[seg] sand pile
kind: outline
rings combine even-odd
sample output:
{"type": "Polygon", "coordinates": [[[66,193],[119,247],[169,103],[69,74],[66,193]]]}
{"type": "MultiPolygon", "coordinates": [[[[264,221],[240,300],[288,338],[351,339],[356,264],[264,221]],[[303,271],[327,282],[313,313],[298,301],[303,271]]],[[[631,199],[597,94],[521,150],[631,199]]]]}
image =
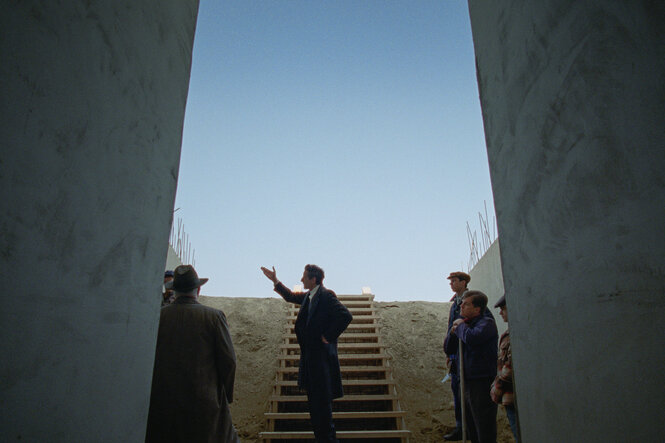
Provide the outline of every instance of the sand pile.
{"type": "MultiPolygon", "coordinates": [[[[450,385],[440,383],[445,374],[445,359],[442,346],[450,304],[427,302],[376,302],[382,339],[392,357],[393,376],[397,380],[402,409],[407,410],[406,425],[412,433],[411,441],[415,443],[441,442],[442,436],[454,427],[454,415],[450,385]]],[[[238,360],[234,397],[234,403],[230,406],[234,423],[243,442],[260,442],[258,435],[264,425],[263,414],[266,410],[276,372],[279,349],[282,335],[286,327],[286,310],[289,305],[280,298],[230,298],[201,296],[200,302],[226,312],[238,360]]],[[[513,441],[504,412],[500,407],[498,414],[498,443],[506,443],[513,441]]]]}

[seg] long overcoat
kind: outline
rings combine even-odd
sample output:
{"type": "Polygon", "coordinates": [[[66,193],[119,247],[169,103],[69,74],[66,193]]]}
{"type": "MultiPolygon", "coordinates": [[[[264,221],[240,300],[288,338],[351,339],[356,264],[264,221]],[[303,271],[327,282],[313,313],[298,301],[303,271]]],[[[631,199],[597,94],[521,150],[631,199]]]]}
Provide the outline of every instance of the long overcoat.
{"type": "Polygon", "coordinates": [[[300,357],[298,383],[300,388],[307,390],[310,395],[316,395],[330,400],[344,396],[337,347],[337,339],[352,320],[352,315],[344,305],[338,299],[333,291],[327,289],[321,285],[309,302],[305,297],[307,293],[294,293],[279,282],[274,288],[286,301],[301,305],[295,324],[295,330],[301,353],[300,357]],[[321,337],[325,337],[327,344],[322,341],[321,337]],[[309,380],[316,381],[310,384],[309,380]]]}
{"type": "Polygon", "coordinates": [[[228,405],[232,402],[236,365],[236,358],[227,322],[223,312],[200,304],[192,297],[178,297],[175,302],[161,309],[151,393],[146,442],[222,442],[227,443],[240,442],[232,423],[228,405]]]}

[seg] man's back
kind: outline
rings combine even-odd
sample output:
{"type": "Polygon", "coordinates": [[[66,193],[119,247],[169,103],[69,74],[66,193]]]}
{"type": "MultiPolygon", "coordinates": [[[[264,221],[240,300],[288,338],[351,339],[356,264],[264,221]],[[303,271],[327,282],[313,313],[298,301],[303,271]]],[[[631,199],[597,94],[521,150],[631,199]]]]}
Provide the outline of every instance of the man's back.
{"type": "Polygon", "coordinates": [[[237,440],[227,405],[232,401],[236,362],[234,351],[225,316],[221,311],[201,305],[194,298],[180,297],[172,304],[161,309],[148,426],[146,441],[205,441],[232,442],[237,440]]]}

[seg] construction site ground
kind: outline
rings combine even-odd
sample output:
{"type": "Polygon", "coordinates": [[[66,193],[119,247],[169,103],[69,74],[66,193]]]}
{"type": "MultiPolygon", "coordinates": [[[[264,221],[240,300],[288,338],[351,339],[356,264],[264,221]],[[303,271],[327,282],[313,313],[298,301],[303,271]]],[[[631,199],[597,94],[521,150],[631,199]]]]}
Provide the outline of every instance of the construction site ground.
{"type": "MultiPolygon", "coordinates": [[[[405,420],[407,428],[411,431],[411,442],[425,443],[442,441],[442,436],[454,426],[454,416],[450,383],[440,383],[445,374],[445,358],[442,347],[450,303],[417,302],[375,302],[379,318],[381,338],[391,359],[394,379],[398,384],[402,407],[406,412],[405,420]]],[[[277,296],[269,298],[234,298],[201,296],[200,302],[225,312],[230,326],[238,361],[234,397],[231,409],[234,423],[243,442],[248,443],[260,443],[259,432],[264,431],[265,423],[264,415],[273,388],[284,327],[284,323],[289,305],[277,296]]],[[[498,416],[498,443],[507,443],[513,441],[504,412],[500,406],[498,416]]]]}

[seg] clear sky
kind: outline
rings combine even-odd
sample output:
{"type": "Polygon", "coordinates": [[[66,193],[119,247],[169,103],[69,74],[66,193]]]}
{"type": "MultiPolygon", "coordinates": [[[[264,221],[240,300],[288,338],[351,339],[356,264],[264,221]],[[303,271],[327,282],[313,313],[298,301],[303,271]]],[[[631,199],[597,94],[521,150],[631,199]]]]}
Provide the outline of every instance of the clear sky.
{"type": "Polygon", "coordinates": [[[201,293],[214,296],[268,297],[277,295],[258,268],[276,266],[278,277],[289,287],[299,283],[305,263],[319,264],[326,271],[325,285],[340,294],[360,293],[362,286],[370,286],[378,301],[409,300],[448,301],[451,291],[445,278],[450,271],[467,269],[469,254],[466,223],[478,229],[478,215],[486,200],[492,220],[493,204],[475,70],[474,53],[466,1],[239,1],[200,1],[183,138],[175,217],[182,218],[194,250],[198,275],[211,278],[201,293]]]}

